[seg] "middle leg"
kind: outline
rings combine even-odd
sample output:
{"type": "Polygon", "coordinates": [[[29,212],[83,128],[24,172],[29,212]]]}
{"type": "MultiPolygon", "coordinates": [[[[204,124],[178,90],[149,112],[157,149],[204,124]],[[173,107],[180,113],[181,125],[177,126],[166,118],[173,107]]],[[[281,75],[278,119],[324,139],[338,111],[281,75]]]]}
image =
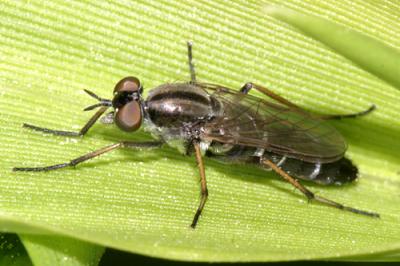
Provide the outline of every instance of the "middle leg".
{"type": "Polygon", "coordinates": [[[196,212],[193,219],[191,226],[194,229],[196,226],[199,218],[205,205],[208,196],[208,192],[205,173],[204,164],[202,158],[200,146],[199,144],[195,142],[194,145],[196,160],[197,161],[200,173],[201,189],[201,196],[200,203],[196,212]]]}

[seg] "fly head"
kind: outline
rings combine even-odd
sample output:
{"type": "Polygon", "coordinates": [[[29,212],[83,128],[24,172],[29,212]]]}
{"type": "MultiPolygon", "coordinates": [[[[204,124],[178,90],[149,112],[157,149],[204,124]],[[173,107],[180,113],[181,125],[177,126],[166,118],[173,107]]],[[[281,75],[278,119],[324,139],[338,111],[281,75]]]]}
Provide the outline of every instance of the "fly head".
{"type": "Polygon", "coordinates": [[[114,120],[119,128],[125,131],[135,131],[140,128],[142,121],[141,94],[143,89],[138,78],[134,77],[125,77],[117,83],[114,89],[114,96],[112,101],[112,105],[115,110],[115,115],[114,120]]]}

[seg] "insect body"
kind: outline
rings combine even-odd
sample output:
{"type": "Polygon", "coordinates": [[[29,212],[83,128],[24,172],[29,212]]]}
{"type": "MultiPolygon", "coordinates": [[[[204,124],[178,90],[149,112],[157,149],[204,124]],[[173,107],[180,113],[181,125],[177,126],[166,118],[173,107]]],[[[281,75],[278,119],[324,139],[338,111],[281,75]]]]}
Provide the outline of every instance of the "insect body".
{"type": "Polygon", "coordinates": [[[32,129],[57,135],[83,136],[89,129],[110,107],[114,110],[105,116],[107,122],[114,122],[123,131],[134,132],[142,126],[153,135],[156,140],[152,142],[141,142],[123,141],[100,149],[64,163],[44,167],[14,168],[13,171],[47,171],[75,165],[118,148],[146,148],[159,147],[165,143],[176,148],[186,155],[194,154],[198,163],[201,181],[201,197],[199,205],[190,227],[195,227],[206,202],[208,194],[203,158],[204,155],[220,160],[235,163],[249,163],[258,165],[264,169],[273,170],[303,193],[308,199],[317,201],[330,206],[368,216],[379,217],[377,213],[360,210],[346,206],[315,194],[299,183],[296,178],[308,180],[323,184],[340,184],[352,181],[357,178],[357,168],[344,155],[347,147],[344,139],[335,129],[323,120],[365,115],[373,110],[374,106],[363,112],[346,115],[315,115],[307,112],[294,104],[259,85],[247,83],[238,92],[219,85],[197,82],[192,59],[192,47],[189,41],[188,50],[191,81],[186,83],[178,83],[164,84],[150,90],[147,99],[142,98],[143,87],[137,77],[126,77],[115,85],[113,100],[103,99],[89,91],[85,91],[100,102],[88,107],[84,110],[100,108],[79,132],[53,130],[26,124],[24,126],[32,129]],[[248,94],[252,88],[268,96],[265,100],[248,94]]]}

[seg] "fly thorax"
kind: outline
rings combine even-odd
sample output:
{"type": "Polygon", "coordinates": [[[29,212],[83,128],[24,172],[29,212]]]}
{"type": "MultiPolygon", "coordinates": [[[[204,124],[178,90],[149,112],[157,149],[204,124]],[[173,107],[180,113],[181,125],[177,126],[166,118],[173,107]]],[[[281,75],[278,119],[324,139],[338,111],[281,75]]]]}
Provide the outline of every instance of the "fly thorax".
{"type": "Polygon", "coordinates": [[[194,123],[208,118],[214,115],[215,111],[214,101],[208,93],[202,89],[187,83],[177,83],[173,84],[165,84],[150,91],[146,101],[146,111],[152,122],[158,126],[165,127],[181,127],[185,123],[194,123]]]}
{"type": "Polygon", "coordinates": [[[208,121],[221,112],[221,106],[218,101],[211,96],[204,90],[194,85],[187,83],[175,83],[173,84],[164,84],[150,91],[146,101],[144,101],[145,124],[145,128],[155,136],[164,140],[170,146],[175,148],[184,153],[188,151],[188,147],[192,141],[199,141],[200,147],[203,153],[209,148],[209,142],[201,139],[201,133],[203,129],[203,125],[208,121]]]}

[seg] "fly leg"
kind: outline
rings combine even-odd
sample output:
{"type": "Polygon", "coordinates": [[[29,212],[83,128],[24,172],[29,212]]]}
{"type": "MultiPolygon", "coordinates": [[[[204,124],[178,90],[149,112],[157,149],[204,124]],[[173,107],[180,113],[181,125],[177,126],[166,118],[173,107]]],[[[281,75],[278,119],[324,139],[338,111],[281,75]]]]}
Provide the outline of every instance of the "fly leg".
{"type": "Polygon", "coordinates": [[[358,214],[379,218],[380,216],[378,213],[370,212],[349,207],[323,197],[316,195],[298,182],[298,181],[289,175],[270,160],[263,158],[265,159],[261,159],[261,163],[269,167],[282,177],[284,179],[290,183],[296,188],[302,192],[309,200],[314,200],[323,204],[343,210],[351,212],[358,214]]]}
{"type": "Polygon", "coordinates": [[[39,127],[29,124],[25,123],[24,122],[23,127],[32,129],[33,130],[48,133],[55,135],[66,136],[81,136],[85,135],[88,131],[100,117],[108,108],[108,106],[102,106],[90,119],[81,129],[79,132],[55,130],[39,127]]]}
{"type": "Polygon", "coordinates": [[[59,164],[49,166],[41,167],[16,167],[11,170],[16,171],[33,171],[37,172],[54,170],[67,167],[74,166],[103,154],[109,152],[118,148],[153,148],[161,146],[162,142],[155,141],[151,142],[139,142],[121,141],[123,142],[116,143],[102,148],[71,160],[71,161],[59,164]]]}
{"type": "Polygon", "coordinates": [[[363,111],[355,113],[339,115],[333,114],[335,115],[318,115],[317,118],[324,120],[338,120],[346,118],[354,118],[367,115],[376,109],[376,107],[373,103],[369,108],[363,111]]]}
{"type": "Polygon", "coordinates": [[[277,101],[285,105],[290,108],[294,108],[300,110],[300,111],[305,112],[302,108],[293,103],[279,95],[266,88],[259,85],[253,84],[255,83],[247,82],[240,90],[240,92],[244,94],[248,94],[248,93],[251,89],[255,89],[260,92],[277,101]]]}
{"type": "Polygon", "coordinates": [[[192,46],[193,45],[192,41],[188,41],[187,43],[188,51],[188,60],[189,68],[191,79],[190,83],[194,84],[195,82],[196,84],[196,79],[195,68],[193,63],[192,46]]]}
{"type": "MultiPolygon", "coordinates": [[[[286,99],[280,96],[268,89],[262,86],[248,82],[243,86],[240,90],[241,93],[246,94],[253,88],[260,92],[277,101],[287,106],[287,107],[297,109],[297,111],[302,111],[300,112],[306,113],[307,112],[300,107],[286,99]]],[[[345,118],[354,118],[366,115],[370,113],[377,108],[376,107],[373,103],[369,108],[363,111],[355,113],[339,115],[333,114],[335,115],[315,115],[314,117],[319,119],[326,120],[339,120],[345,118]]]]}
{"type": "Polygon", "coordinates": [[[194,145],[196,160],[199,168],[201,185],[201,196],[200,203],[196,212],[193,219],[191,226],[193,229],[197,226],[196,225],[204,207],[208,196],[208,192],[206,180],[204,164],[202,159],[201,150],[199,144],[195,142],[194,145]]]}

